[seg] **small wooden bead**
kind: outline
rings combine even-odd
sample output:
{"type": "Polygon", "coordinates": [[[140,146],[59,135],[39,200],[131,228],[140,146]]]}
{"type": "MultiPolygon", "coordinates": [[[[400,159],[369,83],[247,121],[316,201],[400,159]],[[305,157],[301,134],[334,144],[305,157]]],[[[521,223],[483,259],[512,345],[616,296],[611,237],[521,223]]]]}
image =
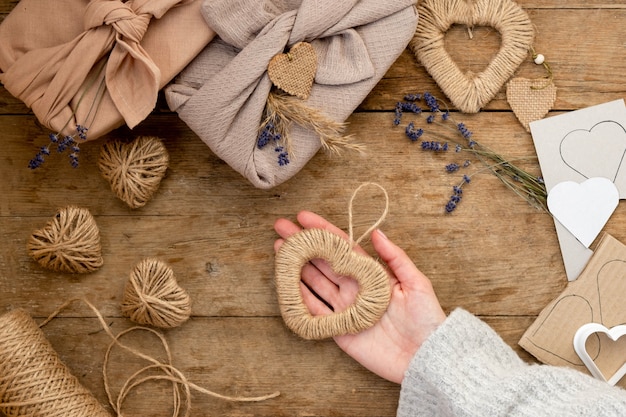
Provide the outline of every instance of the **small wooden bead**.
{"type": "Polygon", "coordinates": [[[542,54],[537,54],[534,58],[534,60],[535,64],[540,65],[544,63],[545,61],[545,56],[542,54]]]}

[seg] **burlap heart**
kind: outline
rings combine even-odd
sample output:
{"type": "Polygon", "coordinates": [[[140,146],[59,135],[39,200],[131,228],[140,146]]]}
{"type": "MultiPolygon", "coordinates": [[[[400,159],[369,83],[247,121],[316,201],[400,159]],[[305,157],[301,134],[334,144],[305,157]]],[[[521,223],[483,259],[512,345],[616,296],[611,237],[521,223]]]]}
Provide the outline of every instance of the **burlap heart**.
{"type": "Polygon", "coordinates": [[[157,190],[169,164],[169,154],[160,139],[156,137],[142,136],[129,143],[118,140],[113,140],[105,143],[101,149],[99,163],[99,167],[101,174],[110,184],[112,191],[131,208],[143,207],[157,190]]]}
{"type": "Polygon", "coordinates": [[[96,222],[88,209],[71,206],[68,206],[59,210],[53,219],[48,222],[43,228],[33,232],[27,243],[27,248],[29,255],[45,268],[56,271],[72,273],[88,273],[99,269],[103,264],[99,232],[96,222]]]}
{"type": "Polygon", "coordinates": [[[170,328],[178,326],[183,323],[191,316],[191,300],[186,291],[178,285],[172,270],[167,264],[155,258],[146,258],[138,263],[131,272],[129,280],[126,285],[121,308],[123,314],[135,322],[144,325],[149,325],[161,328],[170,328]]]}
{"type": "Polygon", "coordinates": [[[453,104],[462,112],[473,113],[477,112],[490,101],[528,55],[534,36],[533,26],[527,14],[513,0],[421,0],[418,5],[420,20],[413,38],[410,43],[410,47],[419,60],[453,104]],[[493,27],[501,34],[501,48],[484,71],[477,74],[469,73],[464,74],[445,49],[445,34],[454,23],[470,27],[481,26],[493,27]]]}
{"type": "Polygon", "coordinates": [[[507,83],[506,93],[508,102],[517,118],[527,131],[530,131],[529,123],[536,120],[543,118],[552,108],[556,99],[556,94],[557,88],[553,83],[544,79],[537,79],[533,80],[519,77],[511,80],[507,83]]]}
{"type": "Polygon", "coordinates": [[[292,47],[288,53],[278,54],[271,59],[268,65],[268,75],[273,84],[277,87],[291,95],[297,96],[302,99],[307,99],[310,94],[317,69],[317,58],[315,50],[311,44],[304,42],[299,42],[292,47]]]}

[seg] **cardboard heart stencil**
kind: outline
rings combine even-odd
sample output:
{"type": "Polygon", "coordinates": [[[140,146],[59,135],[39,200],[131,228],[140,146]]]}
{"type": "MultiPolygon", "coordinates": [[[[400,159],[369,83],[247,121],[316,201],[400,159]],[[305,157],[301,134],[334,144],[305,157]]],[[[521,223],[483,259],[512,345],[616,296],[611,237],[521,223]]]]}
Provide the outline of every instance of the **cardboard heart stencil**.
{"type": "Polygon", "coordinates": [[[575,171],[587,178],[598,177],[606,177],[615,182],[618,177],[626,152],[626,130],[620,123],[613,121],[603,121],[596,124],[590,129],[578,129],[568,133],[560,142],[560,153],[564,163],[575,171]]]}
{"type": "Polygon", "coordinates": [[[530,122],[542,119],[552,108],[556,99],[556,95],[557,87],[551,82],[544,79],[530,79],[518,77],[508,81],[506,92],[508,102],[517,118],[526,130],[530,133],[530,122]]]}
{"type": "Polygon", "coordinates": [[[579,328],[574,337],[574,347],[575,351],[593,376],[599,379],[607,382],[611,385],[615,385],[626,373],[626,362],[611,376],[607,379],[598,367],[588,352],[586,346],[587,339],[591,336],[598,333],[606,334],[613,342],[617,342],[622,336],[626,335],[626,325],[619,325],[609,329],[601,324],[597,323],[587,323],[579,328]]]}
{"type": "Polygon", "coordinates": [[[302,99],[307,99],[311,91],[317,69],[317,56],[314,48],[311,44],[304,42],[299,42],[294,45],[288,53],[278,54],[271,59],[268,65],[268,76],[274,85],[287,93],[298,97],[302,99]]]}
{"type": "Polygon", "coordinates": [[[594,177],[579,184],[572,181],[564,181],[554,186],[548,193],[547,204],[550,211],[557,220],[564,226],[584,245],[588,248],[602,229],[618,205],[619,201],[619,191],[612,181],[603,177],[594,177]]]}

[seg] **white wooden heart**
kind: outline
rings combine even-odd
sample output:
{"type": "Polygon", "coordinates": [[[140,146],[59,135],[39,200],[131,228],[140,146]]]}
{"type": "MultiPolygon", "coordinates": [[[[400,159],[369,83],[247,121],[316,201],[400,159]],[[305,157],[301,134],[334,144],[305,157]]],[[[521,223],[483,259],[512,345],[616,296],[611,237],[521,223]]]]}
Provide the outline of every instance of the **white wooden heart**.
{"type": "Polygon", "coordinates": [[[612,181],[603,177],[589,178],[580,184],[572,181],[565,181],[556,185],[548,192],[547,203],[549,209],[553,216],[565,227],[584,245],[588,248],[602,229],[616,208],[619,202],[619,191],[612,181]]]}
{"type": "Polygon", "coordinates": [[[619,325],[609,329],[603,325],[598,323],[587,323],[579,328],[575,334],[573,342],[575,351],[593,376],[598,379],[608,382],[610,385],[614,385],[621,380],[626,373],[626,357],[624,364],[611,376],[607,379],[598,367],[587,351],[586,346],[586,341],[592,334],[599,333],[605,333],[611,340],[616,341],[626,334],[626,325],[619,325]]]}

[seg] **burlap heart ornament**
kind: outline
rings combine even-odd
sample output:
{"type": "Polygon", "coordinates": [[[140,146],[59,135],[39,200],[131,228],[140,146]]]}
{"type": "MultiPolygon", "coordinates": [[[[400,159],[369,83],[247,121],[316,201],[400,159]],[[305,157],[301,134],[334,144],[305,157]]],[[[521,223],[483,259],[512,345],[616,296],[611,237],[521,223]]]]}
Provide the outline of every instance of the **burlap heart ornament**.
{"type": "Polygon", "coordinates": [[[410,47],[416,56],[445,94],[460,111],[468,113],[476,113],[492,99],[527,56],[533,42],[534,32],[532,24],[528,16],[517,3],[511,0],[422,0],[418,5],[420,20],[413,38],[410,43],[410,47]],[[477,74],[463,72],[445,49],[445,34],[453,24],[460,24],[469,27],[481,26],[492,27],[501,34],[501,48],[484,71],[477,74]]]}
{"type": "Polygon", "coordinates": [[[306,42],[299,42],[292,47],[289,52],[276,55],[270,61],[268,65],[268,75],[273,84],[277,87],[291,95],[297,96],[302,99],[307,99],[311,92],[317,68],[317,57],[314,49],[312,45],[306,42]]]}
{"type": "Polygon", "coordinates": [[[68,206],[59,210],[53,219],[48,222],[44,227],[33,232],[27,243],[27,248],[29,255],[45,268],[60,272],[77,273],[87,273],[97,271],[103,264],[103,259],[101,255],[101,250],[99,230],[95,221],[88,209],[72,206],[68,206]]]}
{"type": "Polygon", "coordinates": [[[545,79],[530,79],[518,77],[508,81],[506,90],[507,100],[517,118],[526,130],[530,132],[530,122],[543,118],[552,108],[556,99],[557,88],[551,81],[547,82],[545,79]]]}
{"type": "Polygon", "coordinates": [[[105,143],[100,150],[99,167],[101,174],[109,183],[116,196],[132,208],[138,208],[144,206],[158,189],[161,181],[164,176],[169,164],[169,153],[158,137],[142,136],[129,143],[118,140],[113,140],[105,143]]]}

